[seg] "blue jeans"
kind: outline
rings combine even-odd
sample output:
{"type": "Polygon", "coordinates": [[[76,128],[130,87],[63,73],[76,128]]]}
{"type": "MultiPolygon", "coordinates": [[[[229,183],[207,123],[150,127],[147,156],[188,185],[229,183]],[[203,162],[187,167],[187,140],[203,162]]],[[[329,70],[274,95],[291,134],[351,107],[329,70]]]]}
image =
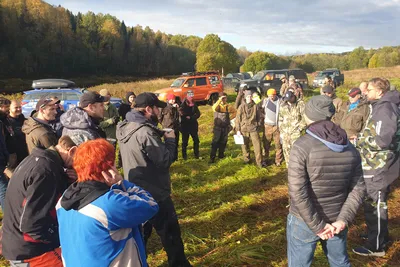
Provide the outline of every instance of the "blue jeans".
{"type": "Polygon", "coordinates": [[[311,266],[313,259],[317,243],[321,242],[323,250],[328,259],[330,266],[344,267],[351,266],[348,255],[346,246],[347,242],[347,228],[333,237],[327,240],[322,240],[312,232],[303,220],[296,217],[291,214],[289,214],[287,218],[287,245],[288,267],[298,267],[311,266]]]}
{"type": "Polygon", "coordinates": [[[4,211],[4,209],[5,197],[8,184],[8,180],[4,174],[2,170],[0,173],[0,205],[3,211],[4,211]]]}

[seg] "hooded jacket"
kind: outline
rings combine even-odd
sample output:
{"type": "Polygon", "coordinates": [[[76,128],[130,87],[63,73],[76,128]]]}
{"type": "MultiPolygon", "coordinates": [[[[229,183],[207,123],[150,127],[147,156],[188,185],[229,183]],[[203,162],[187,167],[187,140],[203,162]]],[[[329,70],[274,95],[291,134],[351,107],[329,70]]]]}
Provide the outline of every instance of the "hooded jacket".
{"type": "Polygon", "coordinates": [[[396,91],[389,91],[383,95],[381,99],[371,102],[370,107],[371,111],[365,126],[357,141],[357,148],[359,148],[362,159],[363,170],[368,192],[370,197],[377,199],[377,192],[384,189],[400,176],[400,159],[399,155],[400,151],[400,92],[396,91]]]}
{"type": "Polygon", "coordinates": [[[15,138],[16,141],[15,146],[17,157],[17,162],[19,163],[29,154],[26,142],[26,137],[24,133],[22,131],[22,126],[23,126],[26,119],[24,115],[20,114],[18,117],[14,118],[10,116],[9,115],[8,119],[13,129],[15,138]]]}
{"type": "Polygon", "coordinates": [[[111,102],[107,104],[104,104],[104,114],[103,112],[104,117],[100,124],[99,124],[101,128],[105,133],[107,138],[117,139],[116,138],[116,126],[117,122],[114,122],[114,121],[116,117],[119,121],[119,115],[117,109],[111,102]]]}
{"type": "Polygon", "coordinates": [[[212,107],[212,109],[214,113],[214,128],[231,128],[231,121],[235,116],[236,111],[232,105],[228,103],[223,103],[221,98],[220,97],[212,107]]]}
{"type": "Polygon", "coordinates": [[[163,128],[170,128],[176,130],[174,131],[178,131],[180,127],[180,122],[179,107],[175,107],[170,104],[168,102],[166,107],[160,110],[160,113],[158,119],[163,128]]]}
{"type": "Polygon", "coordinates": [[[290,199],[290,213],[297,217],[302,219],[315,234],[318,234],[324,227],[326,223],[332,223],[338,220],[341,220],[348,224],[353,220],[359,207],[362,203],[365,192],[365,187],[361,165],[361,159],[357,150],[348,141],[345,131],[330,121],[319,121],[309,126],[306,135],[302,136],[295,142],[291,151],[288,170],[288,183],[290,199]]]}
{"type": "Polygon", "coordinates": [[[190,106],[187,99],[185,99],[182,104],[180,108],[181,122],[181,131],[182,133],[194,131],[198,132],[198,119],[201,115],[200,111],[195,103],[194,104],[193,106],[190,106]]]}
{"type": "Polygon", "coordinates": [[[158,210],[158,205],[149,193],[127,181],[123,181],[123,184],[114,184],[111,188],[103,183],[95,181],[87,181],[80,183],[74,183],[66,190],[56,207],[57,213],[64,266],[84,267],[89,266],[111,266],[138,267],[147,266],[145,249],[141,232],[141,225],[155,215],[158,210]]]}
{"type": "Polygon", "coordinates": [[[89,140],[93,140],[99,138],[106,138],[106,135],[103,130],[99,127],[99,123],[89,116],[87,112],[81,108],[77,107],[69,110],[61,116],[61,123],[63,127],[62,135],[67,135],[71,137],[72,141],[77,145],[89,140]]]}
{"type": "Polygon", "coordinates": [[[367,121],[369,114],[369,107],[368,103],[361,101],[360,101],[355,109],[348,111],[349,109],[350,103],[349,103],[343,108],[341,112],[342,113],[341,120],[337,121],[341,128],[345,130],[347,134],[348,137],[357,136],[363,129],[367,121]]]}
{"type": "Polygon", "coordinates": [[[262,122],[261,116],[262,116],[261,106],[256,104],[253,101],[249,104],[245,102],[241,104],[237,112],[235,122],[235,130],[244,133],[255,132],[259,129],[258,128],[262,122]]]}
{"type": "Polygon", "coordinates": [[[164,132],[159,129],[150,121],[145,118],[143,114],[138,111],[134,110],[126,114],[126,121],[120,122],[117,126],[117,138],[120,144],[120,148],[124,171],[124,178],[132,182],[150,192],[150,193],[158,203],[171,195],[171,186],[169,168],[174,161],[176,151],[175,138],[167,138],[163,143],[161,138],[164,132]]]}
{"type": "Polygon", "coordinates": [[[33,149],[37,147],[44,149],[57,145],[58,140],[57,136],[55,132],[50,125],[42,121],[40,121],[34,117],[29,117],[24,123],[22,130],[25,134],[29,153],[32,153],[33,149]]]}
{"type": "Polygon", "coordinates": [[[55,249],[60,246],[58,231],[58,225],[55,210],[55,205],[65,189],[67,188],[67,176],[64,171],[62,159],[54,147],[45,150],[43,149],[35,148],[30,155],[23,160],[14,171],[13,176],[8,185],[5,203],[3,221],[3,254],[7,260],[23,260],[38,256],[55,249]]]}

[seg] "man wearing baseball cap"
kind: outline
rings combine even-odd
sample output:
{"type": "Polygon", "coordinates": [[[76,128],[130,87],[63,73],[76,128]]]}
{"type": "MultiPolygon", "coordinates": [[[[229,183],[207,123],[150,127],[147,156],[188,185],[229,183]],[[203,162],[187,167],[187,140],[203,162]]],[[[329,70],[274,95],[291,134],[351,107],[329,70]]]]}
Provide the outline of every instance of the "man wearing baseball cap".
{"type": "Polygon", "coordinates": [[[45,98],[41,98],[37,103],[36,108],[36,112],[33,117],[28,118],[24,123],[22,130],[26,136],[26,141],[28,148],[30,154],[35,147],[46,149],[46,148],[57,145],[58,139],[56,133],[48,122],[55,120],[56,115],[57,113],[55,104],[59,104],[60,100],[53,100],[45,98]]]}
{"type": "Polygon", "coordinates": [[[282,146],[280,140],[280,132],[278,126],[278,116],[280,108],[280,100],[275,89],[272,88],[267,91],[268,98],[266,98],[263,104],[264,114],[265,115],[264,120],[265,134],[265,138],[263,138],[264,143],[265,155],[268,160],[272,140],[274,140],[276,152],[275,161],[276,166],[280,166],[283,160],[283,153],[282,146]]]}
{"type": "Polygon", "coordinates": [[[355,144],[355,140],[357,136],[363,129],[367,121],[369,114],[370,110],[367,102],[361,100],[362,91],[358,88],[352,88],[348,93],[349,101],[346,106],[342,109],[343,115],[342,113],[341,119],[339,123],[340,127],[346,131],[349,141],[355,144]]]}
{"type": "Polygon", "coordinates": [[[334,107],[335,107],[335,114],[332,119],[332,123],[333,122],[339,125],[341,120],[342,110],[343,106],[343,102],[341,98],[337,97],[335,93],[335,89],[333,86],[329,85],[325,85],[321,90],[322,91],[321,95],[326,95],[332,99],[334,107]]]}
{"type": "Polygon", "coordinates": [[[155,94],[147,92],[137,95],[133,110],[127,113],[126,120],[117,124],[117,139],[120,145],[124,174],[125,179],[141,187],[150,193],[158,203],[159,207],[159,212],[144,225],[144,237],[146,244],[154,226],[161,239],[164,248],[167,254],[169,266],[191,266],[185,256],[183,243],[181,237],[180,227],[178,222],[175,209],[171,197],[171,183],[169,169],[175,158],[176,148],[174,131],[162,131],[157,127],[160,108],[165,108],[167,104],[159,100],[155,94]]]}
{"type": "Polygon", "coordinates": [[[69,110],[61,116],[61,123],[63,127],[62,135],[66,135],[70,136],[74,143],[78,145],[84,142],[89,140],[93,140],[99,138],[106,138],[106,135],[99,125],[104,116],[104,103],[108,99],[95,92],[88,91],[81,95],[79,105],[79,107],[76,107],[69,110]]]}

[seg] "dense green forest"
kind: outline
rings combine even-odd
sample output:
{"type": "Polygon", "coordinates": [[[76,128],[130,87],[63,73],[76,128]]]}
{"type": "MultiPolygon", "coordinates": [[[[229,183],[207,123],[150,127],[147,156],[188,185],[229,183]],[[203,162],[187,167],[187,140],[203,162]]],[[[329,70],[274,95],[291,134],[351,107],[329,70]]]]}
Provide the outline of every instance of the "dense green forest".
{"type": "Polygon", "coordinates": [[[214,34],[207,35],[203,38],[195,36],[172,35],[140,26],[129,27],[115,17],[107,14],[96,14],[92,12],[74,14],[62,7],[56,7],[39,0],[0,0],[0,79],[15,78],[62,77],[83,77],[87,75],[110,75],[146,77],[153,76],[175,75],[185,71],[198,70],[224,69],[224,73],[240,71],[258,71],[264,69],[290,68],[299,67],[309,72],[334,67],[346,70],[361,68],[389,67],[400,64],[400,47],[387,47],[367,50],[362,47],[357,48],[350,52],[339,54],[309,54],[286,57],[260,51],[252,53],[244,47],[237,49],[214,34]]]}

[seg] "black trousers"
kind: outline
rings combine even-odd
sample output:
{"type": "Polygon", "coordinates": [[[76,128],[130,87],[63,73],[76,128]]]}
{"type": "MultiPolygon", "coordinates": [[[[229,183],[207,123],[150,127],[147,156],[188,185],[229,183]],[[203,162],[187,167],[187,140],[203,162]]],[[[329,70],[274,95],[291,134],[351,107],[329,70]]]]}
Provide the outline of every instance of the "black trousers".
{"type": "Polygon", "coordinates": [[[181,233],[179,224],[175,209],[171,197],[169,197],[162,201],[158,202],[159,210],[157,214],[144,225],[144,238],[146,246],[147,242],[152,232],[152,228],[154,227],[161,240],[163,246],[167,254],[168,258],[168,265],[171,267],[186,267],[191,266],[185,255],[183,243],[181,237],[181,233]]]}
{"type": "Polygon", "coordinates": [[[190,129],[186,129],[185,131],[181,131],[182,135],[182,155],[185,160],[187,157],[187,149],[189,138],[189,136],[191,136],[193,140],[193,143],[194,155],[197,159],[199,156],[199,143],[200,143],[198,135],[198,129],[194,127],[190,129]]]}
{"type": "MultiPolygon", "coordinates": [[[[388,221],[388,212],[387,201],[390,190],[389,191],[389,187],[387,189],[379,191],[375,191],[368,188],[367,192],[367,197],[364,203],[364,211],[367,228],[368,236],[368,241],[366,247],[372,251],[378,251],[382,250],[389,240],[388,221]]],[[[368,184],[365,185],[368,187],[368,184]]]]}
{"type": "Polygon", "coordinates": [[[222,159],[225,155],[224,154],[227,144],[228,140],[228,135],[230,131],[230,127],[222,127],[224,128],[218,127],[214,127],[213,132],[213,137],[211,147],[211,152],[210,157],[211,159],[215,159],[218,149],[218,157],[222,159]]]}
{"type": "Polygon", "coordinates": [[[175,160],[179,159],[178,158],[178,154],[179,140],[180,134],[179,130],[174,130],[175,136],[176,145],[175,160]]]}

